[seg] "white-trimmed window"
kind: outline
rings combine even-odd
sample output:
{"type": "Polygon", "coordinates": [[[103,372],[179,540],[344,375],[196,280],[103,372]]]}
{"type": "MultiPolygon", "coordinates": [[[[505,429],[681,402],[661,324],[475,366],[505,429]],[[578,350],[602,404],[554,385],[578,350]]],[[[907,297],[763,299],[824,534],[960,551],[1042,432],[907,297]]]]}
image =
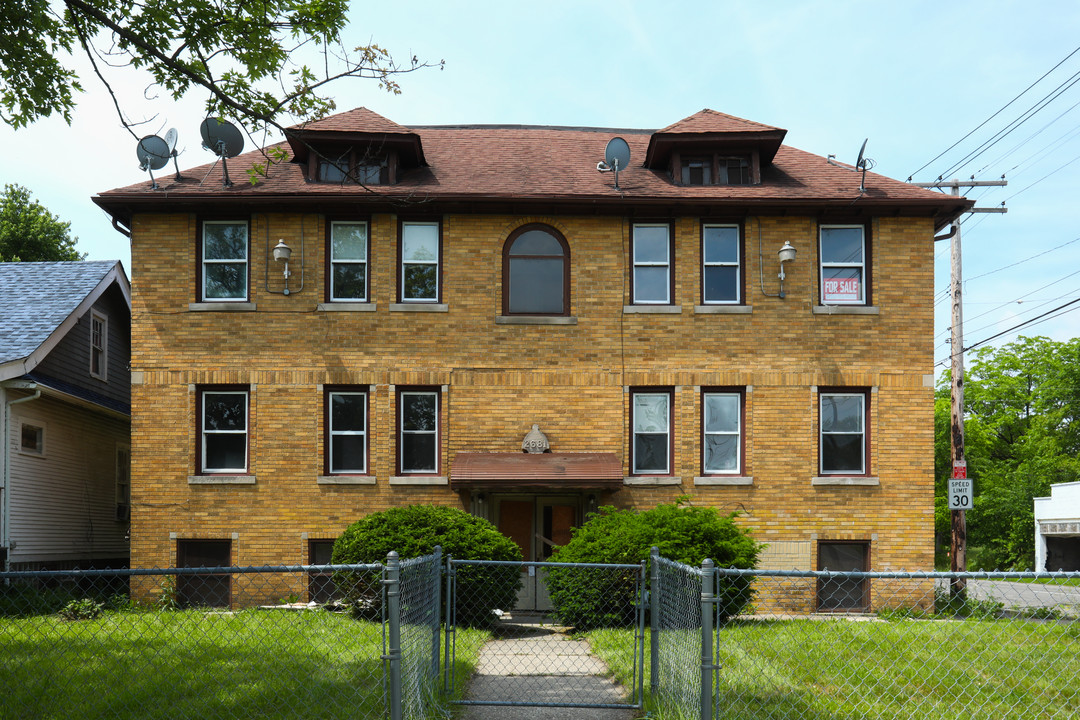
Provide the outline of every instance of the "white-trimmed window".
{"type": "Polygon", "coordinates": [[[425,222],[403,221],[401,225],[401,265],[399,282],[401,302],[438,302],[440,295],[440,226],[438,222],[425,222]]]}
{"type": "Polygon", "coordinates": [[[204,221],[202,225],[202,237],[200,257],[201,265],[201,299],[205,301],[224,301],[245,302],[248,298],[248,253],[249,249],[248,226],[247,221],[204,221]]]}
{"type": "Polygon", "coordinates": [[[425,473],[436,474],[439,469],[439,391],[434,389],[413,389],[398,391],[399,456],[399,470],[401,474],[425,473]]]}
{"type": "Polygon", "coordinates": [[[825,225],[820,227],[821,294],[821,303],[826,304],[867,304],[867,279],[865,227],[861,225],[825,225]]]}
{"type": "Polygon", "coordinates": [[[742,301],[741,290],[741,255],[740,226],[735,224],[705,224],[702,228],[702,257],[703,261],[702,280],[703,304],[737,304],[742,301]]]}
{"type": "Polygon", "coordinates": [[[820,471],[822,475],[834,474],[845,475],[867,475],[867,424],[867,394],[863,392],[851,392],[821,391],[819,395],[820,413],[820,471]]]}
{"type": "Polygon", "coordinates": [[[633,263],[632,292],[633,304],[671,304],[672,292],[672,272],[670,230],[670,224],[634,224],[632,234],[632,257],[633,263]]]}
{"type": "Polygon", "coordinates": [[[368,396],[366,392],[351,390],[334,390],[327,393],[328,448],[327,452],[329,474],[366,474],[368,470],[368,439],[367,435],[368,421],[368,396]]]}
{"type": "Polygon", "coordinates": [[[108,325],[107,316],[95,310],[91,310],[90,319],[90,375],[95,378],[107,381],[108,369],[107,363],[108,337],[108,325]]]}
{"type": "Polygon", "coordinates": [[[742,416],[743,396],[741,392],[731,391],[707,391],[702,394],[703,428],[703,474],[739,474],[742,470],[742,416]]]}
{"type": "Polygon", "coordinates": [[[369,260],[368,223],[357,221],[335,221],[330,223],[330,301],[368,302],[368,276],[369,260]]]}
{"type": "Polygon", "coordinates": [[[115,460],[115,520],[120,521],[128,521],[130,516],[130,448],[127,444],[120,444],[116,445],[115,460]]]}
{"type": "Polygon", "coordinates": [[[199,398],[200,414],[201,459],[200,470],[204,473],[246,473],[248,465],[248,413],[249,393],[247,389],[214,389],[202,389],[199,398]]]}
{"type": "Polygon", "coordinates": [[[631,450],[631,467],[633,475],[667,475],[671,473],[672,434],[671,429],[671,415],[672,393],[668,390],[638,390],[631,393],[631,423],[632,427],[631,450]]]}
{"type": "Polygon", "coordinates": [[[46,445],[47,423],[41,420],[19,419],[19,452],[27,455],[45,457],[46,445]]]}

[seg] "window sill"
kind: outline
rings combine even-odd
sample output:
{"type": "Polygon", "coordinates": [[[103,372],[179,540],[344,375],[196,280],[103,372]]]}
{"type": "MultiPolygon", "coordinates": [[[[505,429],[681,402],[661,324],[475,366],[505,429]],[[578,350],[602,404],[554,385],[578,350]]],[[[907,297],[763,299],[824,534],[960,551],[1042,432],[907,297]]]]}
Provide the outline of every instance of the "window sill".
{"type": "Polygon", "coordinates": [[[682,314],[682,305],[668,305],[658,304],[656,305],[623,305],[623,314],[682,314]]]}
{"type": "Polygon", "coordinates": [[[448,478],[444,476],[420,475],[410,476],[393,476],[389,478],[389,485],[448,485],[448,478]]]}
{"type": "Polygon", "coordinates": [[[203,302],[189,303],[188,310],[194,312],[251,312],[256,311],[256,303],[250,302],[241,302],[218,301],[214,302],[203,302]]]}
{"type": "Polygon", "coordinates": [[[811,308],[814,315],[879,315],[879,307],[875,306],[857,305],[815,305],[811,308]]]}
{"type": "Polygon", "coordinates": [[[442,303],[425,303],[418,302],[414,303],[392,303],[389,308],[391,312],[426,312],[443,313],[448,312],[448,304],[442,303]]]}
{"type": "Polygon", "coordinates": [[[372,485],[376,484],[376,476],[350,475],[321,475],[316,478],[317,484],[324,485],[372,485]]]}
{"type": "Polygon", "coordinates": [[[577,317],[571,316],[532,316],[528,315],[512,316],[501,315],[495,317],[495,323],[505,325],[576,325],[578,321],[577,317]]]}
{"type": "Polygon", "coordinates": [[[878,477],[866,476],[816,476],[812,478],[812,485],[817,486],[879,486],[880,482],[878,477]]]}
{"type": "Polygon", "coordinates": [[[335,301],[327,303],[319,303],[316,308],[317,311],[338,312],[376,312],[376,303],[355,302],[345,301],[335,301]]]}
{"type": "Polygon", "coordinates": [[[751,314],[753,311],[753,306],[749,305],[735,305],[737,304],[725,305],[718,304],[716,305],[694,305],[694,314],[751,314]]]}
{"type": "Polygon", "coordinates": [[[647,486],[661,486],[682,485],[682,478],[674,476],[631,476],[624,478],[624,485],[647,486]]]}
{"type": "Polygon", "coordinates": [[[746,486],[753,485],[753,477],[739,476],[711,475],[694,477],[694,486],[746,486]]]}
{"type": "Polygon", "coordinates": [[[251,485],[256,484],[257,480],[256,475],[195,475],[188,477],[188,483],[195,485],[251,485]]]}

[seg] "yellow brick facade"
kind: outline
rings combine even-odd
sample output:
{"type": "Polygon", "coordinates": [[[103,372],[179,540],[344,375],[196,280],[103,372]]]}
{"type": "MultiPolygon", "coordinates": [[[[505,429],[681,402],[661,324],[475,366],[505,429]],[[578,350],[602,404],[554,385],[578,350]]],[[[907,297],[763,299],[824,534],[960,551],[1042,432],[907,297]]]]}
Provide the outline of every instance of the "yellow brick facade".
{"type": "Polygon", "coordinates": [[[818,311],[818,219],[808,216],[742,218],[745,304],[750,313],[695,313],[701,294],[701,217],[674,217],[674,313],[632,313],[629,291],[631,219],[617,217],[448,214],[430,218],[442,222],[442,312],[398,312],[398,231],[400,216],[376,213],[370,220],[370,312],[345,312],[326,307],[326,215],[242,212],[228,218],[250,221],[249,298],[256,308],[245,312],[205,311],[196,304],[199,219],[193,214],[135,214],[132,223],[133,304],[132,561],[138,567],[175,566],[178,539],[231,539],[232,562],[239,565],[308,563],[308,540],[334,538],[351,522],[378,509],[414,503],[447,504],[491,514],[464,490],[396,482],[396,392],[407,385],[440,389],[440,477],[452,476],[455,454],[465,451],[517,451],[532,424],[539,424],[556,452],[610,452],[622,457],[627,484],[616,492],[580,493],[581,501],[644,509],[679,497],[734,513],[767,547],[761,566],[815,570],[818,540],[868,541],[873,569],[933,569],[932,220],[876,216],[867,225],[872,314],[818,311]],[[576,325],[502,324],[502,246],[511,232],[528,223],[546,223],[561,232],[570,246],[570,313],[576,325]],[[250,389],[249,485],[189,483],[198,473],[197,390],[205,385],[239,385],[250,389]],[[818,388],[857,388],[868,390],[869,473],[878,484],[815,485],[818,469],[818,388]],[[370,475],[363,484],[325,484],[324,388],[343,384],[369,392],[370,475]],[[702,484],[702,388],[741,388],[745,398],[744,449],[746,485],[702,484]],[[634,484],[629,467],[630,387],[671,388],[674,442],[673,473],[658,484],[634,484]],[[289,296],[281,294],[282,273],[268,251],[280,237],[293,248],[289,296]],[[787,240],[798,249],[797,260],[786,267],[785,298],[778,298],[776,250],[787,240]]]}

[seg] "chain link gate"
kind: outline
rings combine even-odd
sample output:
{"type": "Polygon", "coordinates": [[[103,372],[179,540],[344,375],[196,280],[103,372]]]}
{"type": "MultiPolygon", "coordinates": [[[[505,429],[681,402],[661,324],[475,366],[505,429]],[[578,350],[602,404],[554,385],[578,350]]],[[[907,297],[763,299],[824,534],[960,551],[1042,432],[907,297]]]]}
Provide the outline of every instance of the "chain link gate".
{"type": "Polygon", "coordinates": [[[645,564],[596,564],[465,560],[447,559],[447,576],[445,688],[450,693],[467,690],[455,704],[597,708],[642,708],[646,579],[645,564]],[[606,665],[593,654],[584,633],[607,628],[630,629],[633,634],[631,687],[618,687],[607,679],[610,674],[606,665]],[[522,573],[543,574],[554,609],[549,613],[514,611],[522,573]],[[488,628],[491,636],[479,649],[479,661],[474,673],[460,668],[455,676],[458,625],[488,628]]]}

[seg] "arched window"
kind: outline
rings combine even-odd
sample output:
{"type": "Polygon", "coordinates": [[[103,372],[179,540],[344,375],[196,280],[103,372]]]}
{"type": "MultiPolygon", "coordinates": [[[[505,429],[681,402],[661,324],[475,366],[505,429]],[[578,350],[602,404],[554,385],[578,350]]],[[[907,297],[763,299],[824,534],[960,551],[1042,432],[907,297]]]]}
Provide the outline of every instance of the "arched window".
{"type": "Polygon", "coordinates": [[[504,245],[503,260],[503,281],[504,315],[568,315],[570,307],[569,281],[570,277],[570,249],[564,237],[555,229],[546,225],[530,224],[517,229],[509,237],[504,245]]]}

